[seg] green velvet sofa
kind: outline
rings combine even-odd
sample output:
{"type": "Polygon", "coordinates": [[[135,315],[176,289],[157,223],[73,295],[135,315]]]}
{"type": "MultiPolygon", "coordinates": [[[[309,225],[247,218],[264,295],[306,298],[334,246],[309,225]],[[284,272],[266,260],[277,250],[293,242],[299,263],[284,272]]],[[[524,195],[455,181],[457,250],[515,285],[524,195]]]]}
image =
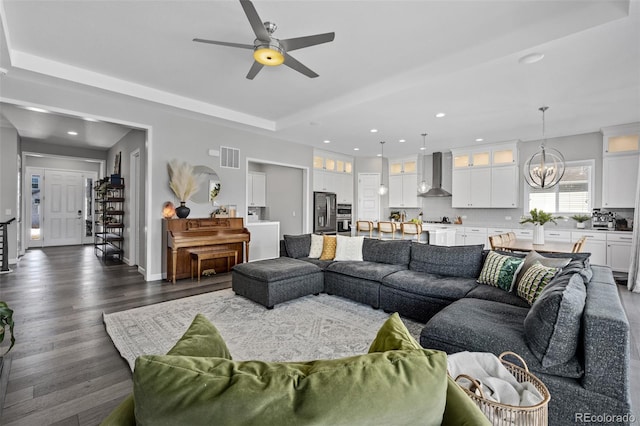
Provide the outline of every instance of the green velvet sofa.
{"type": "Polygon", "coordinates": [[[187,332],[166,355],[145,355],[137,359],[133,378],[134,384],[133,394],[125,399],[103,422],[102,426],[123,425],[296,425],[457,425],[490,425],[488,421],[477,407],[446,373],[446,356],[444,352],[423,349],[411,336],[397,314],[392,314],[382,327],[367,354],[340,359],[303,362],[271,363],[256,361],[234,361],[216,328],[203,315],[197,315],[187,332]]]}

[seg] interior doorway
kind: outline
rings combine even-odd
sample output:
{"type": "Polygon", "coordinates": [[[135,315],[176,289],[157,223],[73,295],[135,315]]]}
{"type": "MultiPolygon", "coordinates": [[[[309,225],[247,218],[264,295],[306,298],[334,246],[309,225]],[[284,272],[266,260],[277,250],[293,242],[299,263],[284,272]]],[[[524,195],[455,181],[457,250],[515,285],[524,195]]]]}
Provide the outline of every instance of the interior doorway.
{"type": "Polygon", "coordinates": [[[27,167],[26,172],[26,180],[29,184],[24,186],[32,190],[26,193],[28,200],[27,216],[28,220],[28,247],[39,247],[73,245],[93,243],[93,185],[97,178],[97,173],[93,172],[27,167]]]}

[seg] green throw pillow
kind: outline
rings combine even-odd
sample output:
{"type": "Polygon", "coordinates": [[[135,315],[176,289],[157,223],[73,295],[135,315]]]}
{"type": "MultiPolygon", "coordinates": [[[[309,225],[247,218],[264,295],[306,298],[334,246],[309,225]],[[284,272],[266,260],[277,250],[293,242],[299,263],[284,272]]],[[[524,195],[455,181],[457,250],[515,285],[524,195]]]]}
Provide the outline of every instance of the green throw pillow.
{"type": "Polygon", "coordinates": [[[477,282],[481,284],[486,284],[500,288],[506,291],[510,291],[518,272],[523,265],[524,259],[516,257],[503,255],[490,251],[487,256],[477,282]]]}
{"type": "MultiPolygon", "coordinates": [[[[231,359],[231,356],[226,344],[216,327],[202,314],[197,314],[188,329],[173,347],[167,353],[171,355],[185,355],[205,357],[217,357],[231,359]]],[[[136,426],[134,411],[134,399],[132,393],[101,423],[101,426],[125,426],[125,425],[136,426]]]]}
{"type": "MultiPolygon", "coordinates": [[[[475,404],[452,378],[448,376],[447,391],[447,398],[442,425],[465,426],[492,425],[489,421],[475,404]]],[[[369,350],[369,353],[376,352],[381,352],[393,350],[408,350],[421,347],[408,330],[398,314],[394,313],[387,320],[380,329],[369,350]]]]}
{"type": "Polygon", "coordinates": [[[150,355],[137,358],[134,373],[134,391],[137,425],[168,425],[266,425],[299,426],[324,424],[329,425],[441,425],[444,413],[448,386],[446,356],[444,352],[414,349],[381,352],[333,360],[321,360],[298,363],[247,361],[235,361],[219,358],[150,355]]]}
{"type": "Polygon", "coordinates": [[[394,313],[387,319],[378,332],[376,337],[370,347],[368,353],[383,352],[393,350],[403,350],[422,349],[421,345],[416,341],[410,333],[401,319],[398,313],[394,313]]]}
{"type": "Polygon", "coordinates": [[[518,296],[526,300],[531,305],[534,303],[544,288],[556,274],[559,270],[559,268],[549,267],[543,265],[539,262],[537,262],[529,268],[523,276],[518,284],[517,291],[518,296]]]}

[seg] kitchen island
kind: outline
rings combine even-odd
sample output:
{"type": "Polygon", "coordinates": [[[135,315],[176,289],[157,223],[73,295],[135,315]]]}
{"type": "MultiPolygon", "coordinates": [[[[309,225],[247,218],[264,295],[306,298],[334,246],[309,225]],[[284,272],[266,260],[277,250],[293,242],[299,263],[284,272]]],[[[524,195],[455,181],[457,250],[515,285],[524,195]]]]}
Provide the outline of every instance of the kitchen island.
{"type": "Polygon", "coordinates": [[[246,227],[249,231],[251,235],[251,248],[249,262],[267,259],[271,259],[279,257],[280,224],[278,221],[260,220],[246,223],[246,227]]]}

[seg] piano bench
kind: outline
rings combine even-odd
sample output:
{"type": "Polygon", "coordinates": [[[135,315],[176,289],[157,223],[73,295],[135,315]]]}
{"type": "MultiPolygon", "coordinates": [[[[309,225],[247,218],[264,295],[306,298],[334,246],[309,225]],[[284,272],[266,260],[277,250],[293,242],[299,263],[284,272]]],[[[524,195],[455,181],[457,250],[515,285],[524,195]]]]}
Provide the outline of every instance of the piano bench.
{"type": "Polygon", "coordinates": [[[227,258],[227,271],[231,271],[231,267],[236,264],[237,260],[238,252],[235,250],[215,249],[202,247],[204,248],[197,248],[189,249],[190,259],[191,280],[194,276],[194,267],[197,267],[197,278],[199,283],[202,273],[201,271],[202,261],[221,258],[227,258]],[[233,259],[233,265],[231,263],[231,259],[233,259]]]}
{"type": "Polygon", "coordinates": [[[276,304],[313,294],[318,294],[324,291],[324,279],[322,269],[309,262],[287,257],[277,258],[238,264],[232,269],[232,288],[236,294],[247,298],[264,306],[268,309],[272,309],[276,304]]]}

